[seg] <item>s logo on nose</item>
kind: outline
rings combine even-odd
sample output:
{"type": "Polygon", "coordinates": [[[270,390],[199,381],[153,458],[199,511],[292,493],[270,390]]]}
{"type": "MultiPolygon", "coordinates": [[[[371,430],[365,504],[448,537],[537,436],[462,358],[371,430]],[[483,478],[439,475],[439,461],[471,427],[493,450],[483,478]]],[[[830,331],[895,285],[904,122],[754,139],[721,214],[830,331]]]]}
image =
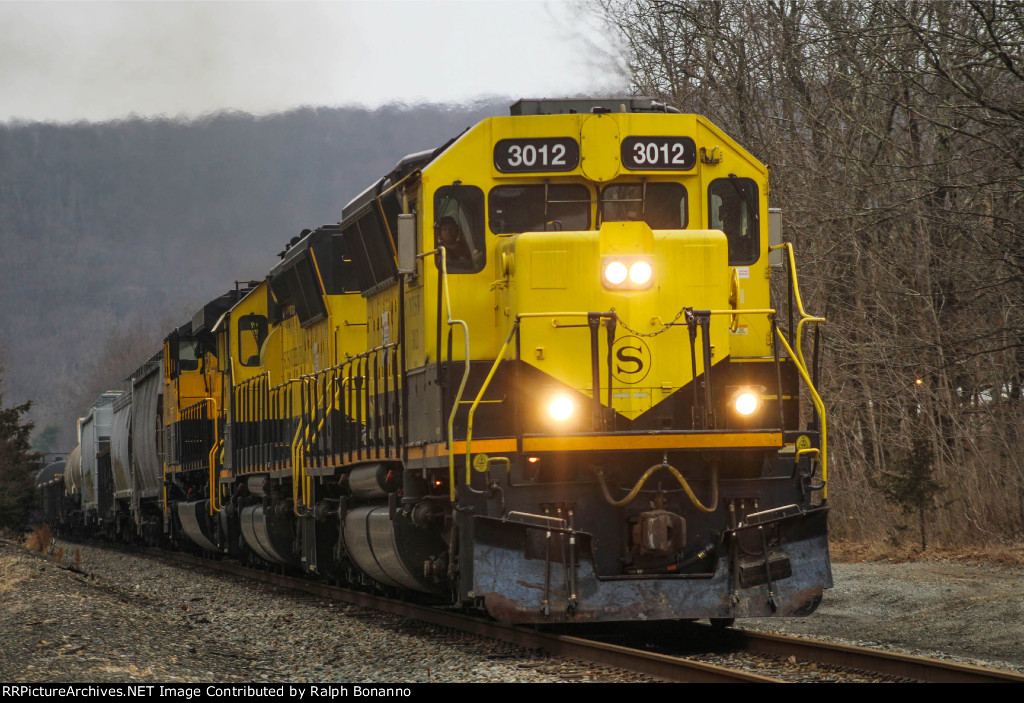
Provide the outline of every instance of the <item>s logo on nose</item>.
{"type": "Polygon", "coordinates": [[[651,355],[648,346],[641,338],[632,335],[622,337],[615,341],[612,351],[613,359],[613,375],[616,380],[625,384],[636,384],[643,380],[650,371],[651,361],[651,355]]]}

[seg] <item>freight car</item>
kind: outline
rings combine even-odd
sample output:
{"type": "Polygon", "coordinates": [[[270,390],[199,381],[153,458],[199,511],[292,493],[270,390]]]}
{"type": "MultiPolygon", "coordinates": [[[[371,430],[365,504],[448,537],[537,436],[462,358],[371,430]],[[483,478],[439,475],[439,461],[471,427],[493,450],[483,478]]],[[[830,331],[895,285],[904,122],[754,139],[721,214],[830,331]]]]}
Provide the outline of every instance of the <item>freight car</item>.
{"type": "Polygon", "coordinates": [[[768,169],[712,123],[639,97],[616,100],[519,100],[509,116],[486,119],[438,149],[408,155],[342,208],[340,221],[294,237],[265,279],[236,286],[168,335],[163,349],[111,404],[114,409],[110,497],[97,496],[86,475],[100,475],[102,408],[95,407],[81,425],[81,474],[83,521],[114,535],[159,541],[375,589],[486,611],[499,620],[534,623],[804,615],[813,611],[831,582],[827,537],[827,452],[825,411],[803,351],[821,319],[804,312],[791,247],[779,241],[779,217],[768,206],[768,169]],[[771,295],[773,273],[785,295],[771,295]]]}

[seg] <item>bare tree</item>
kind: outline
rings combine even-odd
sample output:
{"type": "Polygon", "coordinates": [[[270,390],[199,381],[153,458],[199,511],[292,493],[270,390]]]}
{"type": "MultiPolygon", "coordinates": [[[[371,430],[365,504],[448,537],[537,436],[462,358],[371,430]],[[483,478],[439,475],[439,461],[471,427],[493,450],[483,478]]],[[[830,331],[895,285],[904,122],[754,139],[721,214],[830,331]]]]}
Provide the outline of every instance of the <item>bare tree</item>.
{"type": "Polygon", "coordinates": [[[1024,466],[1016,448],[1024,437],[1021,403],[1024,357],[1024,8],[1017,2],[822,2],[806,0],[652,2],[601,0],[598,10],[621,39],[636,91],[706,115],[772,166],[771,198],[784,209],[787,232],[797,246],[802,281],[808,295],[829,317],[822,384],[832,418],[833,500],[840,534],[881,536],[898,518],[880,487],[880,477],[907,476],[924,441],[931,449],[931,477],[947,491],[931,526],[939,542],[956,543],[1024,533],[1024,466]]]}

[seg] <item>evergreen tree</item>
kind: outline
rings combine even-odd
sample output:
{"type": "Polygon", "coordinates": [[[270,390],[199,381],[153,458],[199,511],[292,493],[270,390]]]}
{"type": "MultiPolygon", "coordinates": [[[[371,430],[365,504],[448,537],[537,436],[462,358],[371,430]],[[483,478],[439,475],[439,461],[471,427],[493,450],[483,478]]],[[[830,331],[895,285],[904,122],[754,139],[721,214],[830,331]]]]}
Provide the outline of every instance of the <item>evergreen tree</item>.
{"type": "MultiPolygon", "coordinates": [[[[30,451],[30,436],[35,423],[23,421],[23,416],[30,410],[31,402],[9,408],[4,408],[2,391],[0,394],[0,528],[19,530],[25,527],[35,503],[35,491],[32,473],[35,468],[38,455],[30,451]]],[[[2,369],[0,369],[0,382],[2,382],[2,369]]]]}
{"type": "Polygon", "coordinates": [[[40,453],[47,453],[58,452],[60,447],[58,438],[60,428],[56,425],[50,424],[37,434],[33,442],[33,449],[40,453]]]}
{"type": "Polygon", "coordinates": [[[934,478],[934,453],[930,442],[922,431],[915,436],[910,451],[897,458],[892,464],[892,470],[884,472],[873,478],[872,482],[882,493],[886,499],[898,505],[905,514],[916,514],[919,526],[922,551],[927,549],[927,527],[929,510],[934,507],[934,498],[944,487],[934,478]]]}

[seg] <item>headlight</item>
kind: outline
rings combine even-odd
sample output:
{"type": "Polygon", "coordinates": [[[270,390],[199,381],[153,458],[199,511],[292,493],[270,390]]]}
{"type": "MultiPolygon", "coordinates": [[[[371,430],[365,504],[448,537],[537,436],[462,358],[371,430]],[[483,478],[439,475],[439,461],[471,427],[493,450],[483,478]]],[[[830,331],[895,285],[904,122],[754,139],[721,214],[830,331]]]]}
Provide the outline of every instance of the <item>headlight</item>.
{"type": "Polygon", "coordinates": [[[753,390],[745,389],[740,391],[734,396],[733,405],[736,411],[743,416],[749,416],[756,412],[760,405],[760,395],[753,390]]]}
{"type": "Polygon", "coordinates": [[[653,263],[649,256],[615,256],[604,259],[602,266],[602,278],[605,287],[617,290],[641,290],[649,288],[652,284],[653,274],[653,263]]]}
{"type": "Polygon", "coordinates": [[[615,286],[622,284],[627,279],[627,268],[625,264],[618,260],[613,260],[605,266],[604,272],[604,276],[607,282],[615,286]]]}
{"type": "Polygon", "coordinates": [[[554,420],[559,421],[567,420],[574,413],[575,407],[574,401],[567,395],[560,394],[553,397],[549,403],[548,408],[549,413],[554,420]]]}
{"type": "Polygon", "coordinates": [[[635,285],[645,285],[651,278],[652,272],[652,268],[651,264],[644,260],[638,260],[632,264],[629,270],[629,278],[635,285]]]}

